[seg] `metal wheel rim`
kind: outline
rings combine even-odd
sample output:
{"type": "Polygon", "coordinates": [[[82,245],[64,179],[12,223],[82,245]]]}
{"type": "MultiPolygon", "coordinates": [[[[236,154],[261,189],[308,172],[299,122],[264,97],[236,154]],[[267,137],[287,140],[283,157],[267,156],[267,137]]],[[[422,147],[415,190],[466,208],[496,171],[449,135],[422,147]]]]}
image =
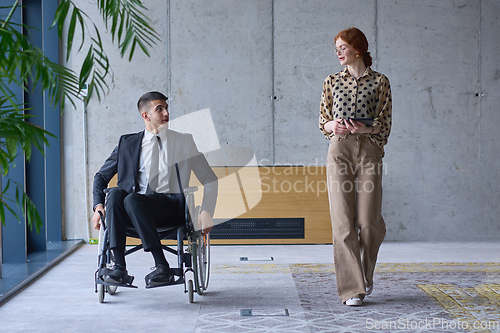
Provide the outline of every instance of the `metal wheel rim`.
{"type": "Polygon", "coordinates": [[[202,251],[200,251],[202,260],[200,260],[201,269],[203,276],[203,288],[205,291],[208,287],[209,278],[210,266],[210,236],[211,235],[207,234],[205,235],[201,235],[202,241],[202,251]]]}
{"type": "MultiPolygon", "coordinates": [[[[202,272],[200,270],[201,265],[200,264],[200,254],[201,246],[200,241],[201,231],[193,228],[192,239],[192,255],[194,275],[196,291],[199,295],[202,295],[204,290],[204,280],[202,272]]],[[[202,208],[198,206],[194,209],[194,213],[192,219],[193,226],[198,226],[198,217],[202,208]]]]}
{"type": "Polygon", "coordinates": [[[206,290],[208,286],[208,282],[209,258],[209,235],[203,235],[199,230],[197,240],[197,255],[198,275],[199,279],[198,280],[201,290],[206,290]]]}
{"type": "Polygon", "coordinates": [[[203,268],[203,240],[201,232],[202,231],[198,231],[197,234],[197,254],[196,252],[197,257],[197,261],[198,283],[202,291],[204,290],[204,282],[205,278],[203,268]]]}

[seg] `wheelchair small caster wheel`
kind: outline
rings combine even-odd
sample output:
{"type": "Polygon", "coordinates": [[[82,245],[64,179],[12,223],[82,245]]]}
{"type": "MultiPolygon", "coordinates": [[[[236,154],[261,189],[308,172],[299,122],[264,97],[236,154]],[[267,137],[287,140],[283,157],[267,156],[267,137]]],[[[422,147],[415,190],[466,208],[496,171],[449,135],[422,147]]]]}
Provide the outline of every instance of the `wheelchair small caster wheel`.
{"type": "Polygon", "coordinates": [[[99,303],[103,303],[104,301],[105,294],[105,290],[104,285],[100,284],[99,283],[97,287],[98,293],[98,297],[99,303]]]}
{"type": "Polygon", "coordinates": [[[194,293],[193,282],[192,280],[188,280],[188,295],[189,303],[193,303],[194,299],[194,293]]]}

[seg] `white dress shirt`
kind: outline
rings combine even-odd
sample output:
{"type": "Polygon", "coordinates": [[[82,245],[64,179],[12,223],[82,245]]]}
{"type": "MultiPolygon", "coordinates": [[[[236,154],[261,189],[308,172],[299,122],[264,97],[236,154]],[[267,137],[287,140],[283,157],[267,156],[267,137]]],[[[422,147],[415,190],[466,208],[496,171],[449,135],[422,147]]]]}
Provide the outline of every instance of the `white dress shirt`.
{"type": "MultiPolygon", "coordinates": [[[[149,173],[151,165],[151,159],[153,144],[155,144],[155,135],[146,129],[142,140],[139,170],[138,179],[140,190],[138,193],[145,194],[147,190],[149,177],[149,173]]],[[[167,146],[166,130],[164,130],[157,133],[161,140],[161,146],[162,148],[159,152],[159,165],[158,169],[159,173],[158,180],[158,185],[156,189],[151,189],[158,193],[165,193],[169,191],[168,180],[167,146]]]]}

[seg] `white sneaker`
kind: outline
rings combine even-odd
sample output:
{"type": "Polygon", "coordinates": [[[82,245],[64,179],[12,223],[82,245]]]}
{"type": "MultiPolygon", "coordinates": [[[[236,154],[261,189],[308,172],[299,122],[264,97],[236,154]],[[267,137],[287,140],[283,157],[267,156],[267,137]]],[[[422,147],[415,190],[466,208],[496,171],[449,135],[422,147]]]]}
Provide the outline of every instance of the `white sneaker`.
{"type": "Polygon", "coordinates": [[[370,287],[366,287],[366,291],[365,296],[368,296],[372,293],[373,289],[373,283],[370,287]]]}
{"type": "Polygon", "coordinates": [[[346,305],[351,306],[358,306],[362,305],[362,302],[360,298],[352,298],[348,299],[345,303],[346,305]]]}

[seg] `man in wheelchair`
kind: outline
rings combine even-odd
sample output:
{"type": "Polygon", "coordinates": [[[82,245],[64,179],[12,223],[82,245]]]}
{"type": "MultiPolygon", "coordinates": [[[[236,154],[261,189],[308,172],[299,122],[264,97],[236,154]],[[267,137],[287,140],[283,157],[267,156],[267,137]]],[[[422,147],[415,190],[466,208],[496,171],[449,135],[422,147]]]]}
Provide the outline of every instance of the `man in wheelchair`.
{"type": "Polygon", "coordinates": [[[189,180],[192,171],[204,186],[203,200],[198,220],[204,232],[210,232],[217,197],[218,185],[217,178],[202,153],[198,151],[192,135],[180,133],[168,129],[169,115],[167,97],[158,92],[149,92],[140,97],[137,107],[145,123],[145,130],[138,133],[122,135],[117,146],[94,177],[93,192],[94,213],[93,218],[94,229],[101,229],[101,214],[106,217],[110,246],[114,256],[114,265],[105,278],[105,282],[115,284],[131,284],[134,277],[127,274],[125,258],[126,230],[133,227],[141,239],[144,250],[152,254],[155,264],[155,269],[145,277],[146,287],[154,287],[171,284],[175,278],[169,271],[169,265],[163,252],[157,228],[181,226],[184,222],[183,190],[181,186],[189,187],[189,180]],[[110,190],[106,198],[104,191],[115,174],[118,176],[117,187],[110,190]]]}

